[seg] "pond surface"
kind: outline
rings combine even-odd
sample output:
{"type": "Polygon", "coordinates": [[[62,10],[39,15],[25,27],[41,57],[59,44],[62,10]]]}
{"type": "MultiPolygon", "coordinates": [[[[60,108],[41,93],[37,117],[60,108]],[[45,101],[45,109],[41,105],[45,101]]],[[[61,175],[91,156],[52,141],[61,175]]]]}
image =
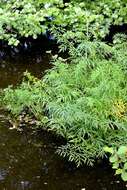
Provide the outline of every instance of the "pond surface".
{"type": "MultiPolygon", "coordinates": [[[[55,138],[49,134],[43,131],[39,132],[32,132],[27,126],[24,131],[9,130],[9,124],[6,118],[6,114],[2,111],[0,111],[0,190],[122,190],[126,189],[124,184],[117,178],[113,176],[113,171],[105,165],[101,164],[97,167],[91,168],[86,167],[78,169],[73,165],[64,160],[55,154],[56,147],[58,146],[59,142],[57,142],[55,138]]],[[[6,60],[2,60],[0,64],[0,88],[4,88],[11,84],[15,85],[20,82],[24,71],[28,70],[29,71],[36,76],[41,77],[42,73],[52,65],[49,65],[50,55],[42,53],[43,54],[37,53],[30,55],[25,55],[17,56],[14,58],[7,58],[6,60]]]]}
{"type": "Polygon", "coordinates": [[[32,52],[31,54],[27,53],[25,55],[25,53],[19,56],[19,55],[14,56],[16,57],[7,57],[6,59],[2,60],[0,60],[0,88],[4,88],[11,84],[15,85],[21,81],[23,75],[23,71],[24,72],[27,70],[33,74],[38,77],[41,77],[43,72],[47,69],[51,67],[51,64],[49,64],[49,59],[50,61],[51,54],[47,54],[43,52],[32,52]]]}

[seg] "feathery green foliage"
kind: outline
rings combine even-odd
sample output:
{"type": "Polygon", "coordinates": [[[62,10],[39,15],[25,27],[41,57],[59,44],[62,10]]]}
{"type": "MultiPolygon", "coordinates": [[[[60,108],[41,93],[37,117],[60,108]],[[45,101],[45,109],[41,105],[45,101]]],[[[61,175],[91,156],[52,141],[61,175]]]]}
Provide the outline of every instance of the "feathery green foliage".
{"type": "Polygon", "coordinates": [[[51,70],[47,71],[44,77],[40,80],[36,79],[28,73],[25,73],[24,80],[19,87],[15,88],[10,87],[4,90],[2,100],[5,107],[16,117],[18,117],[23,109],[27,107],[36,117],[42,127],[55,132],[58,135],[62,136],[67,140],[66,144],[59,147],[57,151],[62,156],[68,157],[70,161],[74,161],[78,166],[84,163],[90,164],[91,166],[96,159],[104,157],[105,153],[103,149],[104,146],[118,146],[126,143],[127,137],[127,82],[126,78],[127,64],[127,55],[125,50],[127,45],[122,36],[114,37],[115,43],[112,47],[102,42],[96,41],[91,42],[86,40],[81,43],[77,44],[76,48],[70,44],[69,53],[70,51],[70,58],[68,58],[69,64],[62,58],[55,59],[53,62],[54,66],[51,70]],[[119,43],[118,37],[123,41],[119,43]]]}

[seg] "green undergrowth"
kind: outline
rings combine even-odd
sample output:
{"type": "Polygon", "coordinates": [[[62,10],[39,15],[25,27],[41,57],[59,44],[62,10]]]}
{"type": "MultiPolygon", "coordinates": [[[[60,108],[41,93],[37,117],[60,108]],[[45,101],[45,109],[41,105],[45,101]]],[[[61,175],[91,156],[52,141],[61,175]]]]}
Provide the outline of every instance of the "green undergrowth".
{"type": "Polygon", "coordinates": [[[41,127],[56,133],[56,135],[64,137],[67,141],[67,143],[58,147],[57,153],[67,158],[71,161],[74,161],[78,166],[84,164],[93,165],[94,161],[99,158],[103,158],[105,154],[103,147],[108,146],[118,147],[119,145],[126,144],[127,138],[127,82],[126,78],[127,66],[126,42],[122,41],[117,37],[112,47],[102,42],[96,41],[91,42],[86,40],[82,41],[76,48],[70,46],[70,57],[66,60],[63,59],[56,56],[52,62],[53,68],[46,72],[44,77],[40,80],[30,75],[30,73],[25,72],[23,81],[17,88],[9,87],[2,92],[1,97],[1,103],[10,113],[16,119],[24,109],[28,108],[30,112],[34,115],[39,122],[41,127]]]}

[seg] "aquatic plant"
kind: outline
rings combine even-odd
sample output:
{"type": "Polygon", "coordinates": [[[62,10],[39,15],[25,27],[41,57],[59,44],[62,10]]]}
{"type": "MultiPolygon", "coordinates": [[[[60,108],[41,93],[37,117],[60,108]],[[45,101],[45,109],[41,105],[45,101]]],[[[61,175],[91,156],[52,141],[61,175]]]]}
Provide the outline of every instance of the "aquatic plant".
{"type": "Polygon", "coordinates": [[[127,88],[126,73],[127,69],[126,65],[127,55],[125,50],[127,46],[126,42],[119,43],[119,40],[115,40],[115,44],[112,46],[105,44],[104,42],[84,40],[75,47],[68,43],[70,57],[66,60],[56,56],[54,55],[53,68],[46,72],[44,77],[40,80],[30,75],[29,73],[25,73],[24,79],[20,86],[16,87],[17,88],[10,87],[4,90],[1,100],[2,104],[7,108],[14,117],[18,117],[22,111],[26,108],[33,114],[39,122],[41,127],[54,132],[58,135],[63,137],[66,139],[67,143],[59,147],[57,151],[62,156],[67,157],[70,161],[74,161],[78,166],[85,163],[91,165],[99,158],[103,158],[106,154],[103,147],[112,145],[112,146],[117,147],[126,143],[127,135],[126,131],[127,129],[127,88]]]}

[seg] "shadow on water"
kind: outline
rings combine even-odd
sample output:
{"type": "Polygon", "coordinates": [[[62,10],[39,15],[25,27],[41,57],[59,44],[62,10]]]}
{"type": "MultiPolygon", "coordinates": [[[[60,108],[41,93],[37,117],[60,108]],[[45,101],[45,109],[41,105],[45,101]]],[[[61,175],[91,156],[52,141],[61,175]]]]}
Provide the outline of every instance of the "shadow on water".
{"type": "MultiPolygon", "coordinates": [[[[113,173],[111,169],[101,163],[97,168],[91,168],[83,167],[85,168],[76,169],[76,167],[62,159],[54,153],[58,144],[55,138],[50,135],[50,134],[43,131],[34,133],[27,127],[24,131],[19,132],[15,130],[9,130],[9,125],[6,119],[6,114],[1,111],[0,114],[0,190],[66,190],[118,190],[122,190],[126,189],[124,184],[117,179],[119,178],[113,177],[113,173]]],[[[46,69],[50,67],[49,63],[50,55],[46,54],[34,54],[25,56],[21,55],[14,58],[3,60],[0,64],[0,87],[2,88],[6,87],[11,84],[15,85],[21,80],[23,73],[26,69],[36,76],[41,77],[41,73],[46,69]]]]}

